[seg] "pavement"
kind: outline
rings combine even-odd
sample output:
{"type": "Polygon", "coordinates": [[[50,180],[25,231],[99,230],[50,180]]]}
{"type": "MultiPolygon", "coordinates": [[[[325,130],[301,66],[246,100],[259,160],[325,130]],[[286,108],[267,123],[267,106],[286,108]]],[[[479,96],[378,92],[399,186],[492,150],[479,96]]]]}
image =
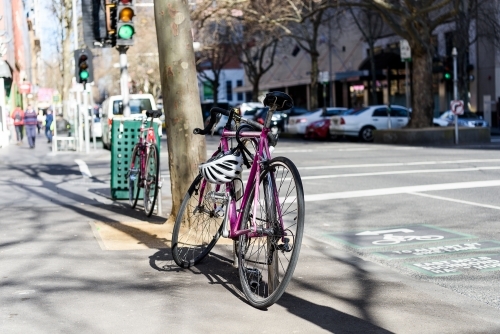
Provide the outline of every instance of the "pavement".
{"type": "MultiPolygon", "coordinates": [[[[52,153],[46,142],[39,142],[34,150],[14,145],[0,149],[0,325],[0,333],[265,333],[276,332],[301,333],[500,333],[499,309],[429,281],[414,279],[382,264],[371,262],[306,233],[298,265],[291,283],[282,298],[267,310],[258,310],[248,305],[240,291],[237,270],[233,267],[230,246],[222,244],[215,247],[214,253],[197,267],[186,271],[177,268],[170,255],[169,244],[171,227],[165,225],[170,206],[168,168],[162,167],[165,179],[162,197],[163,215],[147,219],[139,209],[131,210],[125,201],[114,201],[109,197],[110,163],[109,152],[101,149],[93,150],[88,154],[73,152],[52,153]],[[84,175],[79,161],[84,161],[91,174],[84,175]]],[[[293,139],[284,139],[283,143],[293,148],[293,139]]],[[[498,143],[484,147],[498,149],[498,143]]],[[[161,163],[168,164],[165,153],[161,163]]]]}

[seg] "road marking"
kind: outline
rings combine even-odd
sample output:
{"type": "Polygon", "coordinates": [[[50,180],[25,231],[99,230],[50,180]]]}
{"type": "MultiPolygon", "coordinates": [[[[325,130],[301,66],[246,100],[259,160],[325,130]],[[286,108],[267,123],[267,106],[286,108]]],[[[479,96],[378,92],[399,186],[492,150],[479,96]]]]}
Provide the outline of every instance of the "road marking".
{"type": "Polygon", "coordinates": [[[470,205],[498,210],[500,210],[500,207],[491,205],[483,204],[475,202],[466,201],[455,199],[438,196],[420,193],[410,193],[408,194],[414,195],[432,198],[442,200],[453,202],[470,205]]]}
{"type": "Polygon", "coordinates": [[[452,164],[478,163],[487,162],[500,162],[500,159],[475,159],[473,160],[467,160],[445,161],[424,161],[401,163],[391,163],[369,164],[345,165],[326,166],[304,167],[298,167],[299,170],[309,170],[332,169],[355,168],[365,168],[380,167],[403,166],[408,166],[429,165],[452,164]]]}
{"type": "Polygon", "coordinates": [[[500,169],[500,166],[491,166],[489,167],[475,167],[469,168],[447,169],[431,169],[417,170],[395,171],[376,172],[368,173],[364,173],[342,174],[329,175],[309,176],[302,176],[300,180],[310,180],[332,178],[359,177],[362,176],[370,176],[389,175],[404,174],[438,173],[461,172],[473,171],[490,170],[496,170],[500,169]]]}
{"type": "Polygon", "coordinates": [[[87,165],[83,160],[79,159],[75,159],[74,161],[78,164],[80,171],[84,177],[92,177],[92,175],[87,165]]]}
{"type": "Polygon", "coordinates": [[[398,187],[353,191],[309,195],[305,195],[305,199],[307,202],[352,198],[399,194],[412,193],[443,190],[466,189],[472,188],[495,187],[500,186],[500,180],[492,180],[488,181],[479,181],[455,183],[435,184],[415,186],[398,187]]]}

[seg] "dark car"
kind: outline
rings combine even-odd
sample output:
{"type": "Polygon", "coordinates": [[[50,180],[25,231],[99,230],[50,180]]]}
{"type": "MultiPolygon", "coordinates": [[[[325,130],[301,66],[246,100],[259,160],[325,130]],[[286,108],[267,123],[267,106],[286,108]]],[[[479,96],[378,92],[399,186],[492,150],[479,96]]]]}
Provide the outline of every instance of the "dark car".
{"type": "MultiPolygon", "coordinates": [[[[283,131],[284,127],[284,123],[285,117],[283,113],[281,112],[274,112],[273,116],[272,117],[272,122],[270,128],[273,130],[274,127],[277,132],[283,131]]],[[[269,108],[265,107],[257,111],[253,118],[253,120],[261,124],[264,124],[266,119],[269,108]]]]}

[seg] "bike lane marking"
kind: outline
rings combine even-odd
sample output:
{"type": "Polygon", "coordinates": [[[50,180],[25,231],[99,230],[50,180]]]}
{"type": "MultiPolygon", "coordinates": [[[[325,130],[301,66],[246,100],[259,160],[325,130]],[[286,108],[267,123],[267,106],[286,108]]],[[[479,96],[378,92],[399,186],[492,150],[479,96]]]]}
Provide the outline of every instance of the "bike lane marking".
{"type": "Polygon", "coordinates": [[[395,227],[380,229],[360,231],[352,231],[336,233],[327,233],[328,237],[332,238],[342,243],[358,249],[373,248],[379,248],[393,246],[401,246],[419,244],[434,242],[447,242],[451,240],[474,239],[475,236],[457,232],[451,231],[431,225],[421,224],[415,224],[399,227],[395,227]]]}
{"type": "Polygon", "coordinates": [[[78,164],[80,171],[84,177],[88,177],[88,178],[92,177],[92,175],[87,165],[83,160],[79,159],[75,159],[74,162],[78,164]]]}
{"type": "MultiPolygon", "coordinates": [[[[496,187],[500,186],[500,180],[489,180],[487,181],[477,181],[439,184],[435,184],[412,186],[385,188],[374,189],[354,191],[339,192],[309,195],[305,195],[305,202],[322,201],[336,199],[340,199],[353,198],[400,194],[421,192],[447,190],[464,189],[490,187],[496,187]]],[[[286,203],[294,200],[294,198],[290,198],[285,200],[286,203]]]]}
{"type": "Polygon", "coordinates": [[[412,263],[405,263],[405,265],[414,271],[433,277],[440,276],[460,275],[472,271],[487,272],[500,270],[500,254],[484,254],[468,258],[461,258],[446,260],[412,263]]]}
{"type": "Polygon", "coordinates": [[[500,206],[495,206],[474,202],[466,201],[450,198],[439,196],[421,193],[408,193],[408,194],[420,196],[425,197],[453,202],[464,204],[481,207],[493,209],[498,210],[500,210],[500,206]]]}

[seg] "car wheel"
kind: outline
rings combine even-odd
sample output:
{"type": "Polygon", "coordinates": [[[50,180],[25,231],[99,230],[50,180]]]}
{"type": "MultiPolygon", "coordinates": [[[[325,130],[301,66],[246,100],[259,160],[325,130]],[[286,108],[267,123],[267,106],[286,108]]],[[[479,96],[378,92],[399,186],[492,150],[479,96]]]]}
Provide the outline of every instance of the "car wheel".
{"type": "Polygon", "coordinates": [[[372,142],[373,140],[373,131],[375,128],[371,126],[365,126],[360,130],[359,137],[362,141],[367,142],[372,142]]]}

